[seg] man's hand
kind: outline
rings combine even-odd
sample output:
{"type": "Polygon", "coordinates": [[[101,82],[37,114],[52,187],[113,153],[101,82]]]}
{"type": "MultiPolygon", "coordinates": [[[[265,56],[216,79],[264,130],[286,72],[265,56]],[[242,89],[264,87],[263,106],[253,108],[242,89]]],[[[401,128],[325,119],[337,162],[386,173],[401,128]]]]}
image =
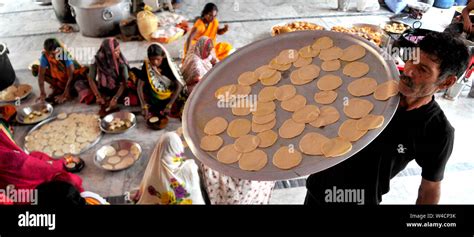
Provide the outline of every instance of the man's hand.
{"type": "Polygon", "coordinates": [[[418,197],[416,203],[417,204],[430,204],[434,205],[439,203],[441,188],[441,181],[436,182],[432,181],[429,181],[423,178],[422,179],[418,193],[418,197]]]}

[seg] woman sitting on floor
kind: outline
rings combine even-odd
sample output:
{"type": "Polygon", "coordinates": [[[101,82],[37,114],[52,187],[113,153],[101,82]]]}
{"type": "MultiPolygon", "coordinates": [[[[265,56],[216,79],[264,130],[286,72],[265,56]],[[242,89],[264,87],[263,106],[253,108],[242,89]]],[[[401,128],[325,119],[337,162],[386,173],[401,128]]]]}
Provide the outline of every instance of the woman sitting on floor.
{"type": "Polygon", "coordinates": [[[25,152],[15,143],[9,130],[4,123],[0,123],[0,171],[0,189],[5,189],[9,185],[14,185],[16,189],[33,189],[40,184],[51,181],[56,180],[67,182],[71,184],[77,189],[82,192],[83,191],[81,178],[78,176],[67,172],[65,168],[65,159],[56,160],[43,153],[34,151],[29,154],[25,152]]]}
{"type": "Polygon", "coordinates": [[[200,187],[200,181],[198,173],[198,167],[192,159],[183,158],[184,148],[180,138],[175,132],[167,132],[162,135],[153,152],[149,161],[139,189],[132,197],[132,201],[138,204],[158,204],[162,205],[185,204],[205,204],[200,187]]]}
{"type": "Polygon", "coordinates": [[[204,76],[213,66],[215,62],[215,58],[213,54],[213,44],[212,40],[204,36],[199,39],[196,44],[192,47],[190,52],[187,54],[182,67],[182,74],[185,81],[188,93],[191,93],[194,88],[197,84],[204,76]]]}
{"type": "Polygon", "coordinates": [[[117,109],[118,102],[123,100],[125,104],[132,105],[137,105],[137,98],[133,93],[134,89],[136,92],[135,83],[135,77],[129,76],[129,67],[127,61],[121,52],[119,43],[116,39],[110,38],[106,38],[102,43],[95,57],[95,62],[90,67],[89,77],[88,78],[90,86],[98,104],[102,106],[102,111],[107,113],[117,109]]]}
{"type": "Polygon", "coordinates": [[[33,65],[33,74],[34,76],[38,75],[39,88],[41,93],[38,100],[53,103],[62,103],[72,98],[72,96],[87,90],[88,88],[86,83],[87,79],[87,68],[80,65],[77,61],[73,59],[70,53],[66,49],[63,44],[56,39],[50,38],[44,41],[44,50],[40,58],[40,65],[33,65]],[[49,84],[53,92],[47,98],[44,86],[45,81],[49,84]],[[76,91],[73,90],[74,87],[76,91]]]}
{"type": "Polygon", "coordinates": [[[194,25],[190,32],[190,33],[184,47],[184,52],[186,56],[189,50],[201,37],[206,36],[210,38],[213,42],[213,46],[215,49],[216,55],[219,60],[221,60],[228,56],[232,52],[233,48],[232,45],[226,42],[216,43],[216,35],[221,35],[225,34],[228,30],[228,25],[226,24],[223,28],[219,28],[219,23],[217,19],[217,14],[218,10],[216,5],[212,3],[207,3],[204,8],[202,12],[200,17],[196,20],[194,25]]]}
{"type": "Polygon", "coordinates": [[[140,79],[137,86],[138,94],[142,107],[142,111],[144,116],[147,121],[153,116],[168,115],[172,112],[171,117],[180,117],[179,113],[180,109],[171,109],[177,107],[176,102],[183,88],[184,83],[177,69],[165,48],[161,44],[154,43],[148,47],[147,53],[148,57],[144,62],[142,68],[140,79]]]}

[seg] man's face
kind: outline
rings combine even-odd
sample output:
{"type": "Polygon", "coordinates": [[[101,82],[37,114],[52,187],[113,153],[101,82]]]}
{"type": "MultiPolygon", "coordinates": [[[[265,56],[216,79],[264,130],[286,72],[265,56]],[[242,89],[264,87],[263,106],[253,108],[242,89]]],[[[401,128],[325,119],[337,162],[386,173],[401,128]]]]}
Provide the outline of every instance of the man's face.
{"type": "Polygon", "coordinates": [[[420,59],[418,63],[416,63],[412,60],[407,61],[405,65],[404,73],[400,77],[399,90],[401,94],[407,97],[423,97],[428,96],[434,94],[437,90],[441,89],[438,82],[438,78],[440,74],[439,64],[433,60],[432,56],[429,55],[421,51],[420,56],[419,54],[420,59]]]}

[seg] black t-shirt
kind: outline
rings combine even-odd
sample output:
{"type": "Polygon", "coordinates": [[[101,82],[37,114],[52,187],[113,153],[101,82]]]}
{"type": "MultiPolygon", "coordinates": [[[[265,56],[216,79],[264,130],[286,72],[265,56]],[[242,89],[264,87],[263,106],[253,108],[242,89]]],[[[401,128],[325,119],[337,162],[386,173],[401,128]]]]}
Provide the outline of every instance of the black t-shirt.
{"type": "Polygon", "coordinates": [[[399,108],[390,122],[384,130],[372,143],[355,155],[342,163],[321,172],[312,175],[307,179],[308,197],[319,203],[324,204],[325,191],[334,187],[338,189],[364,189],[365,204],[377,204],[381,202],[383,194],[389,191],[390,180],[406,167],[408,163],[414,159],[422,169],[422,178],[431,181],[442,181],[445,167],[453,149],[454,137],[454,129],[433,97],[431,102],[415,110],[407,111],[403,108],[399,108]]]}

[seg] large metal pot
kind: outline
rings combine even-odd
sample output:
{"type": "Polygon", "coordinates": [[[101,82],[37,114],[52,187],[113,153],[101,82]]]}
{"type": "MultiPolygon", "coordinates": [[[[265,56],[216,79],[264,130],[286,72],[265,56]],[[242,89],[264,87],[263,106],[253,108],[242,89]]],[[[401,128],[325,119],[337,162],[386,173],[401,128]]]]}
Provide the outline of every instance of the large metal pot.
{"type": "Polygon", "coordinates": [[[52,3],[53,9],[58,20],[62,23],[76,23],[75,19],[72,15],[70,7],[68,3],[70,1],[66,0],[53,0],[52,3]]]}
{"type": "Polygon", "coordinates": [[[43,6],[51,5],[51,0],[34,0],[33,2],[36,4],[43,6]]]}
{"type": "Polygon", "coordinates": [[[5,44],[4,43],[0,43],[0,92],[14,83],[16,77],[15,72],[12,66],[8,57],[9,52],[5,44]]]}
{"type": "Polygon", "coordinates": [[[126,19],[130,16],[130,8],[131,4],[130,0],[69,0],[69,4],[72,8],[72,13],[75,17],[81,31],[82,35],[93,37],[101,37],[113,35],[119,33],[119,24],[121,20],[126,19]]]}

